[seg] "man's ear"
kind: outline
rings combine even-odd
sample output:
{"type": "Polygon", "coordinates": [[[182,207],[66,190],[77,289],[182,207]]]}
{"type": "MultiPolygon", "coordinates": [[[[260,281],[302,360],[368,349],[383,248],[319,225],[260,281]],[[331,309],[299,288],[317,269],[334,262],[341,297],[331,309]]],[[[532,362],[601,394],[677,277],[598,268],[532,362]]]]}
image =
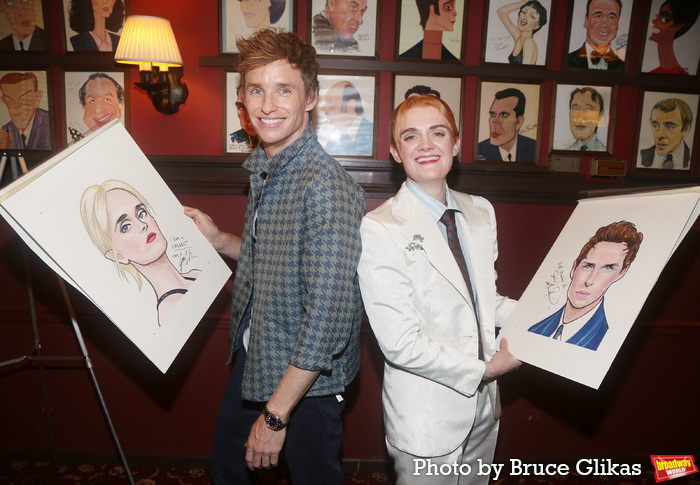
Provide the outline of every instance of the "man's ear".
{"type": "Polygon", "coordinates": [[[319,92],[320,91],[316,90],[312,98],[307,98],[307,102],[306,106],[305,111],[308,112],[314,109],[318,102],[319,96],[319,92]]]}
{"type": "Polygon", "coordinates": [[[347,113],[351,113],[354,115],[356,114],[356,110],[357,100],[355,99],[350,99],[346,104],[345,111],[343,112],[347,113]]]}
{"type": "Polygon", "coordinates": [[[524,122],[524,115],[523,117],[522,115],[517,117],[516,130],[518,133],[524,122]]]}

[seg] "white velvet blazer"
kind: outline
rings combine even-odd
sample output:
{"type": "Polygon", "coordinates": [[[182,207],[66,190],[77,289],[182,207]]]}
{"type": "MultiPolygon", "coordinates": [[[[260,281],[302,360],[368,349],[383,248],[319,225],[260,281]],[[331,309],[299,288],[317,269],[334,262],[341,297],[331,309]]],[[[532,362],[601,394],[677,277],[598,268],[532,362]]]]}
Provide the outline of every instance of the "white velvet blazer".
{"type": "MultiPolygon", "coordinates": [[[[361,225],[362,251],[358,270],[364,305],[376,338],[385,357],[383,392],[384,418],[388,442],[401,451],[423,457],[439,456],[452,452],[463,442],[472,426],[476,409],[476,394],[486,366],[478,358],[477,322],[464,280],[446,241],[425,207],[403,183],[397,195],[364,217],[361,225]]],[[[483,198],[452,192],[467,219],[457,215],[469,256],[478,306],[485,359],[489,361],[495,352],[495,326],[505,322],[516,302],[497,294],[494,264],[498,254],[495,215],[491,204],[483,198]]],[[[491,381],[486,388],[496,420],[500,415],[497,384],[491,381]]]]}

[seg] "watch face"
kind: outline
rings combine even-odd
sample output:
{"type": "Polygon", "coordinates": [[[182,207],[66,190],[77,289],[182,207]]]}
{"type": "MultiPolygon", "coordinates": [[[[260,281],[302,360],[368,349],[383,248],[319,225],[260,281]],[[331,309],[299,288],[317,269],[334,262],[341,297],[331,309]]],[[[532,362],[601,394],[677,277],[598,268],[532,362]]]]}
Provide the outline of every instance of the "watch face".
{"type": "Polygon", "coordinates": [[[269,429],[276,431],[283,429],[285,425],[282,420],[270,412],[265,409],[264,414],[265,422],[269,429]]]}

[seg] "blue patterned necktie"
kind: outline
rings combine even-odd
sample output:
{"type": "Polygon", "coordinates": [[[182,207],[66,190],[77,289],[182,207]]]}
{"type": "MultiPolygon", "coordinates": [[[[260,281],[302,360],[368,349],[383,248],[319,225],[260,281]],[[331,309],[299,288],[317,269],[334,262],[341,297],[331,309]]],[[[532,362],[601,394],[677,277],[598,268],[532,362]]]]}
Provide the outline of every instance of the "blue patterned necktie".
{"type": "Polygon", "coordinates": [[[454,209],[447,209],[439,220],[446,226],[447,241],[451,251],[459,267],[465,282],[472,304],[472,306],[475,310],[475,317],[477,324],[479,360],[484,360],[483,347],[480,332],[480,328],[478,316],[474,302],[475,301],[469,275],[465,257],[462,251],[457,231],[455,220],[454,209]]]}

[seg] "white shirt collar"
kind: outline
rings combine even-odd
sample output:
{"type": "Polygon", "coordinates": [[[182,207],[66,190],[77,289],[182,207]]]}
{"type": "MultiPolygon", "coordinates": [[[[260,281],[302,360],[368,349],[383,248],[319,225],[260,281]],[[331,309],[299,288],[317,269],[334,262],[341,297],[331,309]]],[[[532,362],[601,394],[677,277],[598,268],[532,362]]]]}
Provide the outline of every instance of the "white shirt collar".
{"type": "Polygon", "coordinates": [[[502,160],[508,162],[508,155],[510,152],[511,156],[511,162],[515,162],[516,160],[517,146],[517,137],[518,135],[516,133],[515,141],[510,151],[508,151],[502,148],[502,146],[498,146],[499,150],[502,160]]]}
{"type": "MultiPolygon", "coordinates": [[[[605,59],[601,58],[597,64],[593,64],[591,58],[591,54],[595,49],[587,42],[585,43],[586,53],[586,57],[589,69],[607,70],[607,63],[605,59]]],[[[607,54],[612,48],[608,45],[608,49],[604,52],[607,54]]]]}
{"type": "MultiPolygon", "coordinates": [[[[30,46],[34,31],[32,33],[21,41],[23,45],[25,51],[29,50],[29,46],[30,46]]],[[[19,51],[22,50],[19,43],[20,41],[13,33],[12,38],[13,42],[15,51],[19,51]]]]}

